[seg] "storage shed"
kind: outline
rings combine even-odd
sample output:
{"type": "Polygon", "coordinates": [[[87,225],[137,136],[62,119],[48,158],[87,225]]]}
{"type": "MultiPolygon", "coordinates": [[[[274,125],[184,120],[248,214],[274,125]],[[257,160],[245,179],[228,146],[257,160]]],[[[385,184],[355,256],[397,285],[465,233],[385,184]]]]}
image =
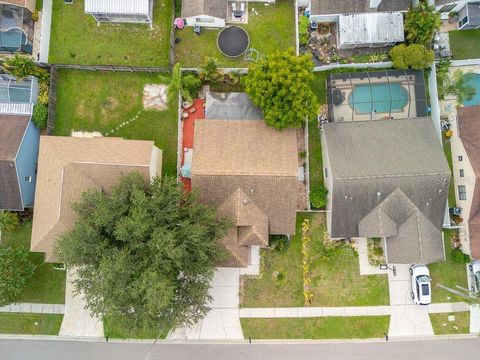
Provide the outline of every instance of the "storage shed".
{"type": "Polygon", "coordinates": [[[404,35],[403,16],[401,12],[391,12],[387,13],[369,13],[340,15],[338,21],[338,49],[346,49],[360,47],[380,47],[391,46],[404,41],[404,35]]]}
{"type": "Polygon", "coordinates": [[[92,15],[97,22],[131,23],[137,23],[152,24],[153,0],[85,0],[85,13],[92,15]]]}

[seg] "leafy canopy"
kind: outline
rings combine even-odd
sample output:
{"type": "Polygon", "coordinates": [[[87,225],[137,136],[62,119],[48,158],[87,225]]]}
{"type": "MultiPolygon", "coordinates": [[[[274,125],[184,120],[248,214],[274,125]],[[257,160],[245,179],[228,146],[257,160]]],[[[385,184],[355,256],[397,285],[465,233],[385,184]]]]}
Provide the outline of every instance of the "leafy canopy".
{"type": "Polygon", "coordinates": [[[457,104],[462,105],[466,101],[471,100],[475,96],[477,92],[476,88],[468,83],[468,78],[469,74],[462,71],[463,70],[458,69],[451,75],[446,75],[439,90],[440,96],[453,95],[457,97],[457,104]]]}
{"type": "Polygon", "coordinates": [[[402,44],[392,48],[389,54],[393,63],[393,67],[400,69],[410,69],[420,70],[425,69],[430,67],[434,60],[434,53],[432,50],[428,50],[425,46],[417,44],[413,44],[409,45],[402,44]]]}
{"type": "Polygon", "coordinates": [[[261,108],[266,124],[277,129],[298,128],[305,122],[305,118],[315,116],[318,106],[317,99],[311,88],[311,84],[314,78],[312,70],[313,63],[309,55],[296,56],[294,50],[292,49],[282,52],[276,52],[269,56],[262,59],[249,70],[248,75],[244,77],[245,90],[253,103],[261,108]]]}
{"type": "Polygon", "coordinates": [[[411,44],[420,44],[430,48],[431,43],[434,35],[440,28],[441,24],[440,13],[436,12],[434,6],[428,5],[427,1],[421,1],[417,7],[413,7],[407,12],[404,25],[406,34],[407,41],[411,44]]]}
{"type": "Polygon", "coordinates": [[[122,178],[110,195],[92,190],[83,194],[81,201],[73,206],[78,216],[75,228],[61,236],[56,249],[60,259],[69,267],[76,269],[78,277],[74,283],[77,289],[84,292],[87,306],[93,315],[100,317],[116,318],[120,317],[133,327],[156,329],[160,331],[194,323],[203,317],[208,310],[207,303],[211,298],[208,293],[209,283],[213,275],[215,263],[223,254],[217,243],[226,230],[227,222],[218,219],[214,210],[199,204],[194,195],[185,194],[174,178],[155,178],[148,188],[140,174],[134,173],[122,178]]]}
{"type": "Polygon", "coordinates": [[[15,230],[19,223],[19,219],[16,213],[12,212],[4,211],[0,211],[0,232],[4,231],[6,232],[10,232],[15,230]]]}

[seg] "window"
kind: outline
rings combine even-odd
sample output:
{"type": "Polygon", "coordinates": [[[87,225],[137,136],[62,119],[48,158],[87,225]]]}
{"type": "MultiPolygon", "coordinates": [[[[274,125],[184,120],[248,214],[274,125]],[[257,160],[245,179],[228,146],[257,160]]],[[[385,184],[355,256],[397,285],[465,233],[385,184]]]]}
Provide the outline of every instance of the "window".
{"type": "Polygon", "coordinates": [[[460,177],[464,177],[464,169],[460,169],[459,171],[460,175],[460,177]]]}
{"type": "Polygon", "coordinates": [[[32,177],[30,176],[25,176],[25,182],[31,182],[32,181],[32,177]]]}
{"type": "Polygon", "coordinates": [[[467,200],[466,192],[466,188],[465,185],[459,185],[458,188],[458,192],[459,200],[467,200]]]}
{"type": "Polygon", "coordinates": [[[459,162],[463,161],[463,156],[458,156],[458,160],[459,162]]]}
{"type": "Polygon", "coordinates": [[[458,22],[459,29],[460,28],[461,28],[468,23],[468,17],[466,16],[458,22]]]}
{"type": "Polygon", "coordinates": [[[455,9],[456,4],[452,4],[450,5],[446,5],[442,7],[437,11],[441,13],[446,13],[451,11],[454,7],[455,9]]]}

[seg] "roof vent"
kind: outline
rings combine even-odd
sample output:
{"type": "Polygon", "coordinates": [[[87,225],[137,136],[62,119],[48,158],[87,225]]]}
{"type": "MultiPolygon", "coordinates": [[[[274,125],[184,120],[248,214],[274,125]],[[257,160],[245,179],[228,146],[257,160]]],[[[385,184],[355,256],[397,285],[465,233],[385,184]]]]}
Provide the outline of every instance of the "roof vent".
{"type": "Polygon", "coordinates": [[[242,203],[245,205],[247,205],[250,201],[246,198],[244,199],[243,199],[242,203]]]}

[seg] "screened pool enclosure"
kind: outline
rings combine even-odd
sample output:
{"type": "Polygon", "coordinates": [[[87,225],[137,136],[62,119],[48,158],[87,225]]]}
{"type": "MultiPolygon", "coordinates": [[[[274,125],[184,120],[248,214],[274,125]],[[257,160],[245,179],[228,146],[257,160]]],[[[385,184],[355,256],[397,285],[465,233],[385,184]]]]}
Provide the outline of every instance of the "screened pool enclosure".
{"type": "Polygon", "coordinates": [[[9,53],[20,52],[32,54],[33,47],[34,25],[32,18],[32,13],[26,8],[8,4],[0,4],[0,51],[9,53]]]}
{"type": "Polygon", "coordinates": [[[423,71],[403,70],[381,70],[365,72],[332,74],[327,81],[327,94],[329,121],[339,122],[390,119],[402,119],[427,116],[427,107],[423,71]]]}

